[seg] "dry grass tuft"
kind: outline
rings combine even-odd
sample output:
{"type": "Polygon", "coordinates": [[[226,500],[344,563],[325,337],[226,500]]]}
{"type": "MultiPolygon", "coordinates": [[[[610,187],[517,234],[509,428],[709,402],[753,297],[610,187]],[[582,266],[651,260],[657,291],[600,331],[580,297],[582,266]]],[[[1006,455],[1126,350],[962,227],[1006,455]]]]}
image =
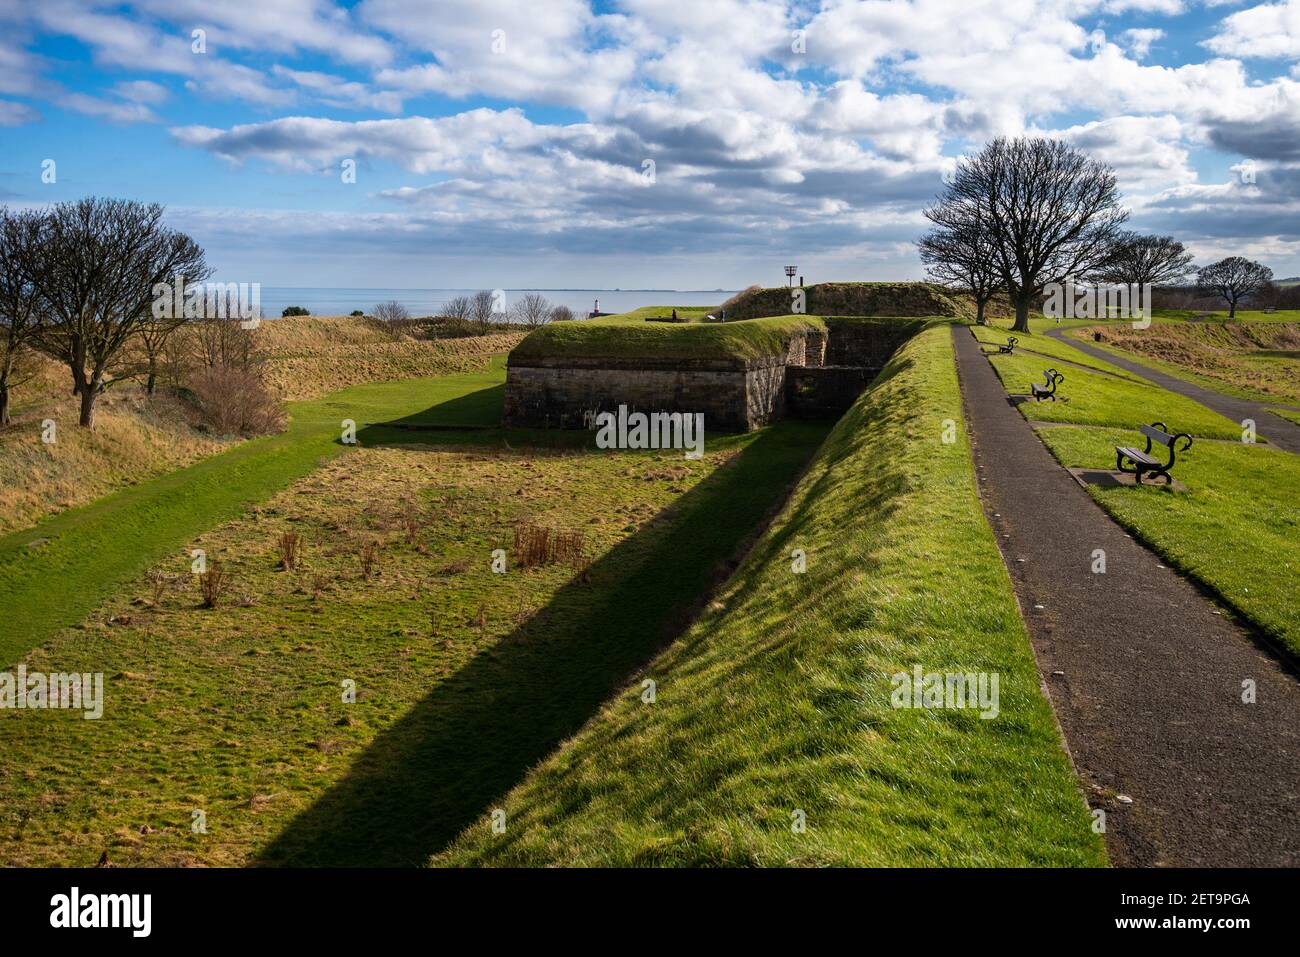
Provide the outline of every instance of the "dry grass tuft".
{"type": "Polygon", "coordinates": [[[220,600],[229,587],[229,582],[223,569],[216,562],[208,562],[207,571],[199,575],[199,585],[202,598],[201,607],[208,609],[217,609],[220,600]]]}
{"type": "Polygon", "coordinates": [[[562,563],[579,569],[585,565],[585,533],[580,530],[559,530],[528,522],[518,522],[515,527],[514,558],[519,566],[526,568],[555,563],[562,563]]]}
{"type": "Polygon", "coordinates": [[[302,537],[297,531],[285,531],[278,538],[278,548],[281,569],[288,571],[293,571],[297,569],[301,561],[302,537]]]}

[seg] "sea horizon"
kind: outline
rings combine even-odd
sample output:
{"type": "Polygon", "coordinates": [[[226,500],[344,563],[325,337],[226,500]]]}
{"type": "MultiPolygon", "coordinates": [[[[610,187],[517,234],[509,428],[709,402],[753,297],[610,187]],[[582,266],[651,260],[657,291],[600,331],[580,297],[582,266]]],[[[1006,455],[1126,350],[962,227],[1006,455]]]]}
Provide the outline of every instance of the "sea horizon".
{"type": "MultiPolygon", "coordinates": [[[[267,318],[277,318],[287,306],[305,307],[311,314],[324,316],[347,315],[356,310],[372,314],[377,303],[398,301],[415,317],[436,315],[447,301],[457,296],[475,294],[477,288],[322,287],[262,286],[261,291],[261,314],[267,318]]],[[[587,316],[599,304],[599,312],[618,313],[646,306],[717,306],[737,291],[722,289],[707,290],[505,287],[507,307],[520,296],[532,293],[544,295],[554,305],[564,305],[580,316],[587,316]]]]}

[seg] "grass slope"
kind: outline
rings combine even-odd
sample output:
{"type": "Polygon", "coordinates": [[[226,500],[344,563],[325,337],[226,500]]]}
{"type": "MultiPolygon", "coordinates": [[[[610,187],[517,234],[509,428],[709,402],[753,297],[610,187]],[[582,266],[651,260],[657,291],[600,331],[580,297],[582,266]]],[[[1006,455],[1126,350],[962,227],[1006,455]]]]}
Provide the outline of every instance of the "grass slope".
{"type": "Polygon", "coordinates": [[[161,567],[182,579],[155,607],[147,581],[132,580],[79,626],[65,629],[28,657],[29,668],[107,672],[105,717],[96,723],[67,712],[0,712],[0,861],[10,864],[93,864],[104,849],[116,865],[291,863],[385,865],[422,863],[562,738],[580,726],[629,672],[654,654],[821,443],[828,426],[791,422],[748,435],[710,438],[703,460],[687,462],[679,452],[618,453],[520,447],[518,435],[485,430],[482,445],[464,445],[462,433],[429,433],[419,446],[352,449],[243,516],[194,540],[232,576],[231,598],[216,610],[200,610],[184,556],[169,557],[161,567]],[[583,576],[563,564],[491,573],[491,549],[513,549],[512,526],[518,518],[583,532],[590,562],[583,576]],[[278,570],[276,540],[287,529],[305,536],[302,571],[278,570]],[[374,577],[363,578],[357,548],[368,540],[381,548],[374,577]],[[207,813],[207,834],[190,831],[192,809],[207,813]],[[356,681],[357,702],[340,700],[344,679],[356,681]],[[419,523],[408,539],[405,516],[419,523]]]}
{"type": "Polygon", "coordinates": [[[1300,325],[1293,323],[1235,322],[1231,323],[1159,323],[1144,331],[1123,327],[1112,327],[1102,330],[1101,347],[1138,363],[1222,393],[1263,402],[1300,402],[1300,325]]]}
{"type": "MultiPolygon", "coordinates": [[[[1042,334],[1032,335],[1019,335],[1016,350],[1021,353],[1038,353],[1046,359],[1059,359],[1136,382],[1144,381],[1137,376],[1111,363],[1093,357],[1067,344],[1042,334]]],[[[1003,345],[1010,333],[1004,329],[991,326],[981,326],[971,325],[970,330],[986,351],[991,351],[992,347],[1003,345]]],[[[1051,362],[1042,363],[1050,366],[1051,362]]]]}
{"type": "Polygon", "coordinates": [[[824,323],[817,317],[790,315],[732,323],[633,323],[599,320],[556,323],[534,330],[511,352],[511,361],[555,357],[627,359],[648,358],[673,359],[718,359],[743,360],[785,353],[791,336],[802,329],[824,329],[824,323]]]}
{"type": "Polygon", "coordinates": [[[947,325],[937,325],[904,346],[878,381],[837,424],[783,512],[704,616],[577,735],[498,802],[508,815],[505,834],[494,834],[484,813],[435,864],[560,865],[1101,865],[1105,859],[1058,737],[1006,573],[978,503],[947,325]],[[998,672],[1002,713],[991,721],[966,710],[892,709],[890,676],[918,664],[928,671],[998,672]],[[807,552],[807,572],[792,572],[793,549],[807,552]],[[656,681],[656,702],[644,702],[642,677],[656,681]],[[807,832],[793,833],[792,813],[806,813],[807,832]]]}
{"type": "Polygon", "coordinates": [[[499,416],[504,360],[497,356],[484,371],[444,377],[354,386],[324,399],[290,404],[291,422],[287,431],[277,436],[253,440],[185,468],[139,484],[0,539],[0,662],[0,667],[7,666],[58,628],[80,621],[121,584],[214,524],[224,521],[304,475],[345,448],[339,442],[342,419],[353,419],[361,430],[366,424],[410,417],[493,424],[499,416]]]}
{"type": "MultiPolygon", "coordinates": [[[[1028,420],[1036,421],[1129,428],[1134,430],[1156,421],[1164,421],[1173,431],[1214,438],[1239,439],[1242,426],[1194,401],[1149,383],[1126,380],[1072,367],[1058,370],[1066,377],[1056,393],[1069,401],[1023,401],[1019,407],[1028,420]]],[[[1037,356],[1015,354],[990,356],[990,360],[1008,393],[1028,397],[1031,382],[1044,382],[1043,369],[1053,366],[1051,361],[1037,356]]]]}
{"type": "MultiPolygon", "coordinates": [[[[1300,656],[1300,551],[1300,455],[1252,444],[1201,442],[1179,456],[1174,475],[1189,488],[1185,493],[1159,488],[1088,488],[1095,499],[1128,529],[1154,548],[1171,566],[1201,581],[1252,622],[1295,654],[1300,656]]],[[[1114,446],[1132,444],[1132,433],[1090,428],[1060,428],[1039,433],[1058,460],[1067,467],[1114,468],[1114,446]]]]}

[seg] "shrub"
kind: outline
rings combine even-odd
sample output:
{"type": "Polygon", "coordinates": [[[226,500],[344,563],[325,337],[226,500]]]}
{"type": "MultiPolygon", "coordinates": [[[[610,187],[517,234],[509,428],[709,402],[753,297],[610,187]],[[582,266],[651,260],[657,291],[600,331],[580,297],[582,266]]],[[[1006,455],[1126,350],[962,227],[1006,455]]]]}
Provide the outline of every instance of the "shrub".
{"type": "Polygon", "coordinates": [[[575,315],[569,307],[562,305],[557,305],[551,310],[550,319],[551,322],[571,321],[575,319],[575,315]]]}
{"type": "Polygon", "coordinates": [[[304,307],[296,306],[287,306],[282,312],[282,317],[289,317],[306,316],[310,315],[310,311],[304,307]]]}
{"type": "Polygon", "coordinates": [[[284,431],[286,415],[277,398],[270,392],[257,374],[251,370],[220,365],[199,370],[190,377],[189,389],[203,421],[215,434],[248,437],[284,431]]]}
{"type": "Polygon", "coordinates": [[[365,313],[361,310],[353,310],[350,314],[351,317],[364,317],[365,313]]]}
{"type": "Polygon", "coordinates": [[[286,531],[281,534],[278,540],[278,548],[280,559],[280,567],[286,571],[294,571],[298,566],[301,556],[302,538],[299,533],[292,531],[286,531]]]}
{"type": "Polygon", "coordinates": [[[201,607],[208,609],[213,609],[217,607],[220,600],[228,588],[229,583],[227,579],[223,568],[215,562],[209,562],[206,571],[199,575],[199,585],[202,598],[201,607]]]}
{"type": "Polygon", "coordinates": [[[361,544],[358,551],[358,555],[363,579],[371,578],[376,568],[379,552],[379,544],[375,541],[366,541],[361,544]]]}

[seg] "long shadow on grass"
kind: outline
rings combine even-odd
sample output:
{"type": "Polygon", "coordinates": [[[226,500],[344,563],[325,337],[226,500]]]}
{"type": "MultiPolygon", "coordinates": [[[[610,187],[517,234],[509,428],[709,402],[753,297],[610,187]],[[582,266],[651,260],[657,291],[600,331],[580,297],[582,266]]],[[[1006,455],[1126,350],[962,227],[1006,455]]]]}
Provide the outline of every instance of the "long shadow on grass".
{"type": "Polygon", "coordinates": [[[438,403],[423,411],[383,423],[383,425],[404,428],[449,426],[476,427],[493,427],[500,422],[504,405],[505,385],[499,384],[438,403]]]}
{"type": "Polygon", "coordinates": [[[729,463],[682,496],[673,506],[589,568],[586,582],[572,581],[560,590],[546,607],[440,685],[394,725],[377,736],[342,780],[287,826],[259,857],[260,864],[311,866],[421,866],[471,822],[486,819],[491,804],[564,739],[576,732],[620,686],[688,623],[707,589],[731,571],[731,561],[783,496],[826,433],[825,427],[788,422],[762,433],[729,463]]]}

